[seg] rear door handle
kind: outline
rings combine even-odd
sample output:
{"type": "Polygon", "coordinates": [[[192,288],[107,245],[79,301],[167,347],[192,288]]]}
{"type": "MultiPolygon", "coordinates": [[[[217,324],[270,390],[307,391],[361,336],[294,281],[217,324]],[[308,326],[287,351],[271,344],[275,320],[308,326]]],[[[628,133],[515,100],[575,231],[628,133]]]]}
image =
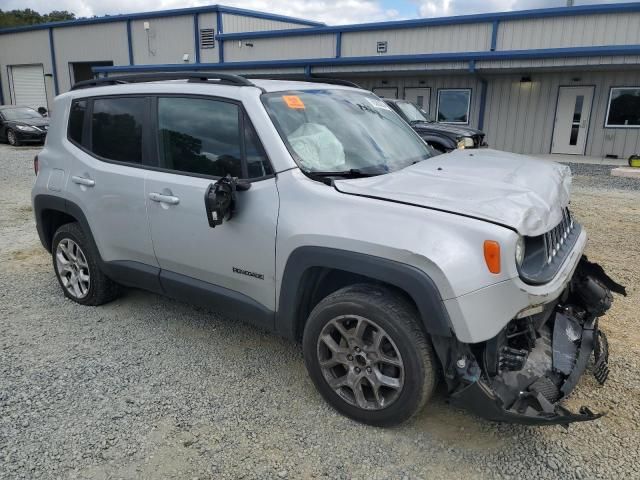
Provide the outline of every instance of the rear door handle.
{"type": "Polygon", "coordinates": [[[95,181],[91,179],[83,177],[77,176],[72,176],[71,179],[74,183],[85,186],[89,187],[93,187],[95,185],[95,181]]]}
{"type": "Polygon", "coordinates": [[[179,198],[175,196],[162,194],[155,192],[151,192],[148,197],[153,201],[166,204],[175,205],[179,204],[179,198]]]}

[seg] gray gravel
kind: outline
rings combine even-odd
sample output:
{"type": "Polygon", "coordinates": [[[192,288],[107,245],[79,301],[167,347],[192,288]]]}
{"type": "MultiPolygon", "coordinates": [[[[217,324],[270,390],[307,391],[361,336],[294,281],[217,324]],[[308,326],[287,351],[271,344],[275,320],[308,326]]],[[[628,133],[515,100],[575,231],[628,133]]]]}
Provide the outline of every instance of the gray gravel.
{"type": "Polygon", "coordinates": [[[574,184],[579,186],[596,188],[601,189],[615,189],[636,191],[640,191],[640,178],[610,176],[610,172],[615,166],[607,165],[573,163],[564,163],[570,167],[574,178],[574,184]]]}
{"type": "MultiPolygon", "coordinates": [[[[133,289],[115,302],[99,308],[83,307],[64,299],[54,277],[50,261],[38,241],[29,205],[34,149],[0,146],[0,437],[0,478],[327,478],[336,479],[359,478],[507,478],[520,479],[639,478],[640,474],[640,392],[637,336],[626,338],[624,332],[613,333],[612,377],[602,389],[590,378],[585,378],[569,402],[573,408],[585,403],[610,414],[598,421],[564,427],[538,428],[493,424],[447,406],[441,391],[420,416],[403,426],[391,429],[378,429],[357,424],[335,413],[321,400],[306,375],[299,346],[244,325],[235,324],[209,312],[133,289]]],[[[617,315],[622,315],[634,305],[621,303],[617,315]]],[[[623,201],[638,206],[638,195],[623,201]]],[[[637,293],[638,283],[628,286],[637,293]]]]}

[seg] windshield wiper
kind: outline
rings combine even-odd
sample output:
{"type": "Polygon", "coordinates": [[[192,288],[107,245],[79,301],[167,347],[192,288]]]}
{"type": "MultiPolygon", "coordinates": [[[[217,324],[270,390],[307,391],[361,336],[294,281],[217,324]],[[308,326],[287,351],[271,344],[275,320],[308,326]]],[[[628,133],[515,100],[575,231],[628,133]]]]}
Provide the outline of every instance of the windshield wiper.
{"type": "Polygon", "coordinates": [[[365,172],[359,169],[350,169],[343,171],[306,171],[306,173],[312,176],[321,177],[330,177],[334,176],[341,177],[369,177],[379,175],[386,172],[365,172]]]}

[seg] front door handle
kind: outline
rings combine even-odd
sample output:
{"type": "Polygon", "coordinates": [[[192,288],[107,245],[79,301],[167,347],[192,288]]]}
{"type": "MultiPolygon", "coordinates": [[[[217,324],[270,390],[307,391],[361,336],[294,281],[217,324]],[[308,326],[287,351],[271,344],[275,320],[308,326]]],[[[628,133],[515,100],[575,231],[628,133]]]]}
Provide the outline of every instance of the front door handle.
{"type": "Polygon", "coordinates": [[[153,201],[166,204],[175,205],[179,204],[179,198],[175,196],[162,194],[155,192],[151,192],[148,197],[153,201]]]}
{"type": "Polygon", "coordinates": [[[89,187],[93,187],[95,185],[95,181],[91,179],[83,177],[77,176],[72,176],[71,179],[74,183],[85,186],[89,187]]]}

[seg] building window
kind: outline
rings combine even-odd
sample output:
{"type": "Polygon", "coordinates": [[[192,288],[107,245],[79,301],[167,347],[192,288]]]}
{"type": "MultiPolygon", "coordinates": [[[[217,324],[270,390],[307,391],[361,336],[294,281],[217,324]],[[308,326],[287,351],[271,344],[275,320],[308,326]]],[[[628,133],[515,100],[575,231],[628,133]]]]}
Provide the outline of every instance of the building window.
{"type": "Polygon", "coordinates": [[[617,87],[611,88],[605,127],[631,128],[640,128],[640,87],[617,87]]]}
{"type": "Polygon", "coordinates": [[[104,159],[132,163],[142,163],[142,147],[143,125],[147,116],[147,102],[146,98],[111,98],[97,99],[93,101],[91,141],[91,151],[104,159]]]}
{"type": "Polygon", "coordinates": [[[437,117],[437,121],[446,123],[469,124],[469,117],[471,94],[471,89],[442,89],[438,91],[437,117]]]}

